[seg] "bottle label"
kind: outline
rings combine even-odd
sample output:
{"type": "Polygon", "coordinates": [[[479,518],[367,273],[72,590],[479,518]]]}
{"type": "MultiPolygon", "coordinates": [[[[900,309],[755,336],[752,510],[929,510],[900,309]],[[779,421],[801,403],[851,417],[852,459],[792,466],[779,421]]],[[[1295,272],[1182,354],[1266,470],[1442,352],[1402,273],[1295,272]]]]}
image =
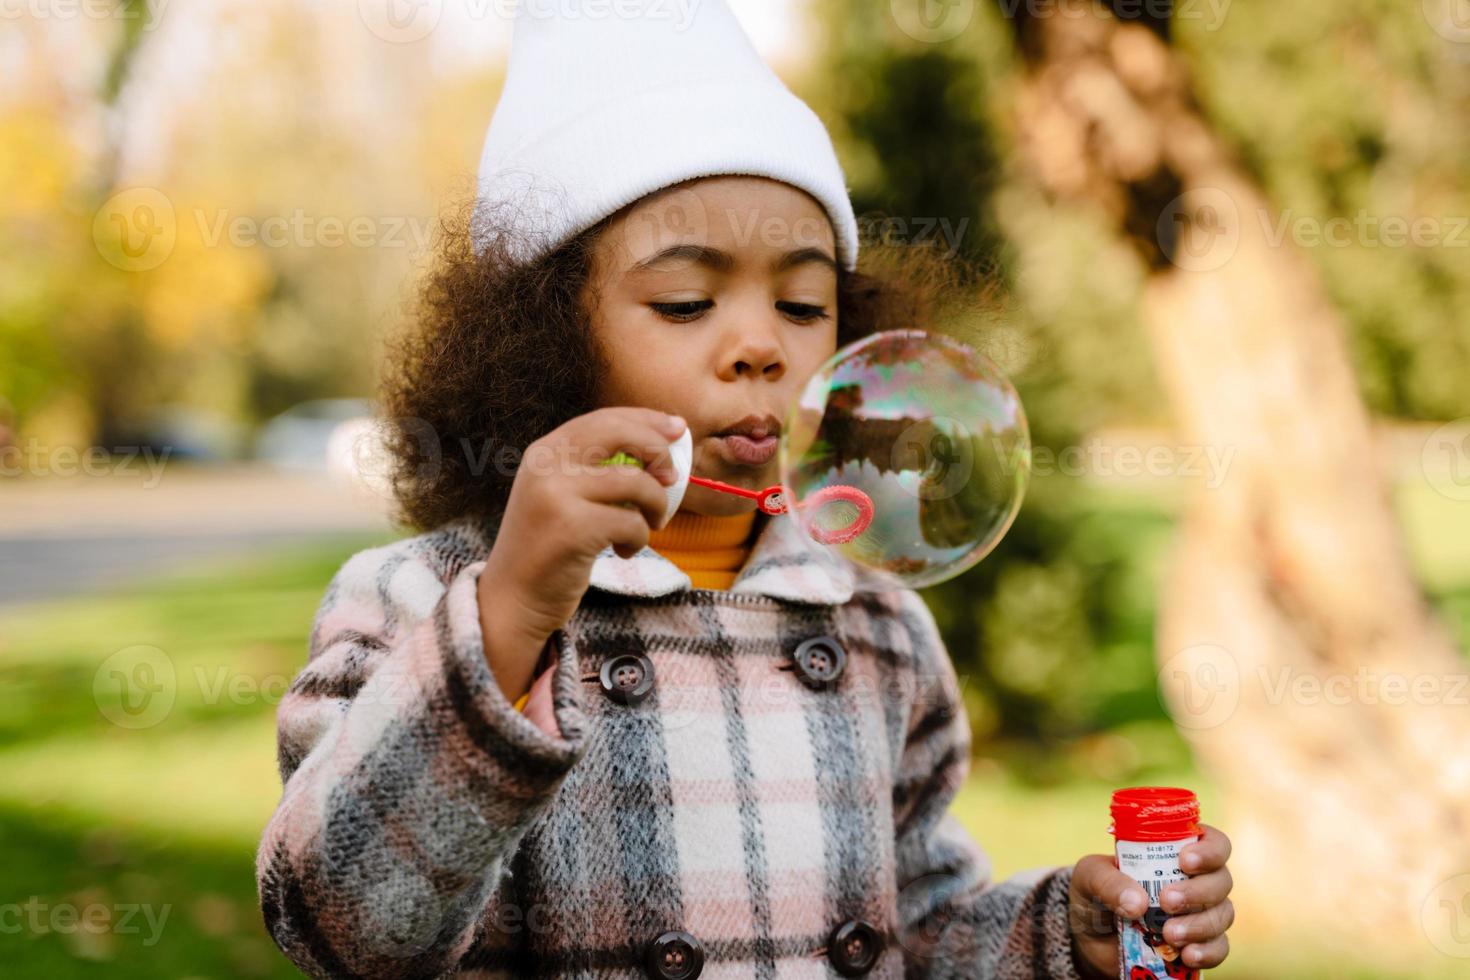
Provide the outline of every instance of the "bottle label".
{"type": "Polygon", "coordinates": [[[1178,950],[1163,939],[1163,926],[1168,917],[1160,906],[1160,894],[1167,884],[1184,880],[1187,876],[1179,869],[1178,856],[1183,847],[1197,841],[1198,837],[1192,836],[1175,841],[1153,842],[1116,841],[1116,853],[1120,870],[1131,877],[1143,887],[1148,897],[1149,907],[1142,919],[1117,919],[1121,947],[1120,980],[1199,980],[1200,969],[1185,966],[1178,950]]]}

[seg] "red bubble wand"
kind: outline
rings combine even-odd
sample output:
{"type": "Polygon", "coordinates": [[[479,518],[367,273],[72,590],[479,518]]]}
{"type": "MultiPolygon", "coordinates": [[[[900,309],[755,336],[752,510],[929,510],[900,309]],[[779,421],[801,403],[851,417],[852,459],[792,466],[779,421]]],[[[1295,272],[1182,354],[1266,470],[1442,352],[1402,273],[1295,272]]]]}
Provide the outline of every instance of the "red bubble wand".
{"type": "MultiPolygon", "coordinates": [[[[808,529],[813,538],[822,544],[844,544],[864,532],[872,521],[874,509],[871,499],[866,493],[854,486],[837,484],[821,488],[796,505],[800,510],[819,509],[834,504],[849,504],[856,508],[851,523],[831,528],[814,524],[808,529]]],[[[759,510],[769,515],[778,515],[788,512],[788,500],[792,495],[787,487],[778,484],[758,491],[750,490],[713,480],[690,475],[687,482],[718,491],[755,500],[759,510]]]]}

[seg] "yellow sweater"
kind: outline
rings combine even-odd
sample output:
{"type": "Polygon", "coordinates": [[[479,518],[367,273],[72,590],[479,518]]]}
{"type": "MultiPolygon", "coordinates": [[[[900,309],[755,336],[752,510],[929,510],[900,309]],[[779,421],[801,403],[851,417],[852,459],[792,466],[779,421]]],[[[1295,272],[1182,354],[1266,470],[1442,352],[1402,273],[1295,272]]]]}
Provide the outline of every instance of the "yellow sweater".
{"type": "Polygon", "coordinates": [[[751,537],[758,511],[752,510],[746,513],[730,516],[708,516],[678,511],[665,527],[650,531],[649,546],[689,575],[692,587],[698,589],[726,590],[730,587],[746,560],[752,545],[751,537]]]}
{"type": "MultiPolygon", "coordinates": [[[[758,512],[753,510],[746,513],[730,516],[710,516],[678,511],[665,527],[650,531],[649,546],[677,566],[690,577],[692,587],[699,589],[726,590],[731,586],[747,558],[752,545],[752,533],[758,512]]],[[[521,710],[529,696],[529,691],[514,702],[514,708],[521,710]]]]}

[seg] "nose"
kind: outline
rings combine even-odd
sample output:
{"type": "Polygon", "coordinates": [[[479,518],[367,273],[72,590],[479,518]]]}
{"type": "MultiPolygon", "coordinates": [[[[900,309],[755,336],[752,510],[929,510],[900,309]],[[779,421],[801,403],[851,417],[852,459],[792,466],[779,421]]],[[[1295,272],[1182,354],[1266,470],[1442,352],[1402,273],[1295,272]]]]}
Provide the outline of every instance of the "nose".
{"type": "Polygon", "coordinates": [[[773,352],[769,357],[762,354],[751,354],[745,359],[738,360],[734,366],[734,370],[737,376],[746,375],[762,377],[766,380],[778,380],[784,372],[784,363],[777,352],[773,352]]]}
{"type": "Polygon", "coordinates": [[[727,355],[722,372],[723,380],[735,380],[746,377],[770,381],[778,380],[785,374],[786,362],[783,348],[778,339],[766,328],[753,326],[741,331],[727,355]]]}

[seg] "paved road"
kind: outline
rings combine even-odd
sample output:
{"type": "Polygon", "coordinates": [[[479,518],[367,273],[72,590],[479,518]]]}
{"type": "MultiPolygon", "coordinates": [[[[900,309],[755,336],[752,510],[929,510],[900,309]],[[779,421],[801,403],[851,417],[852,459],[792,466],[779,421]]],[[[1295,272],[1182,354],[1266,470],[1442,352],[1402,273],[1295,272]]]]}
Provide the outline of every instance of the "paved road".
{"type": "Polygon", "coordinates": [[[362,536],[348,532],[255,531],[215,534],[143,535],[122,534],[103,537],[0,538],[0,608],[25,602],[110,588],[215,560],[260,553],[310,540],[341,540],[346,547],[362,536]]]}
{"type": "Polygon", "coordinates": [[[0,481],[0,606],[126,584],[137,579],[237,555],[246,555],[312,540],[360,540],[366,535],[391,533],[384,499],[320,476],[282,473],[253,466],[184,469],[173,465],[152,486],[140,478],[110,477],[0,481]]]}

